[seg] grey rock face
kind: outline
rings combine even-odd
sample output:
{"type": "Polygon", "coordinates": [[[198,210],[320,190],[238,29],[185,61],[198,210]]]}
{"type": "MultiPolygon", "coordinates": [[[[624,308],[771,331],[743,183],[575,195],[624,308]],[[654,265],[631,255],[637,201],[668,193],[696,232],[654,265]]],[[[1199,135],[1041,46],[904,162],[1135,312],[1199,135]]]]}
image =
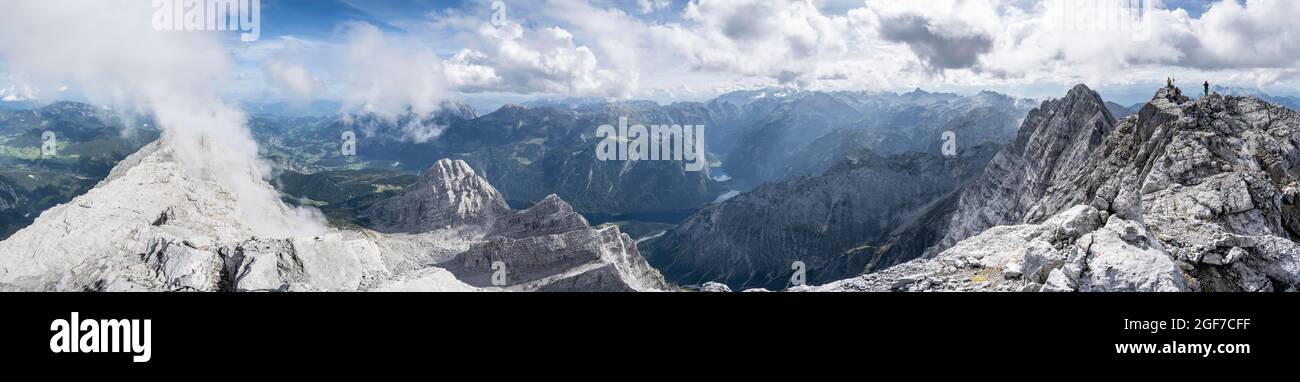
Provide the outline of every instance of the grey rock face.
{"type": "MultiPolygon", "coordinates": [[[[1296,194],[1300,165],[1300,117],[1295,112],[1254,98],[1212,95],[1196,101],[1175,98],[1164,88],[1135,115],[1114,122],[1093,92],[1079,86],[1064,99],[1046,103],[1030,115],[1016,142],[997,155],[978,183],[966,191],[943,244],[931,249],[939,261],[988,252],[989,245],[977,248],[973,243],[1000,242],[1023,246],[1023,254],[1010,250],[997,258],[1019,263],[1029,282],[1044,282],[1043,290],[1139,290],[1266,291],[1294,289],[1300,279],[1296,194]],[[1094,208],[1107,224],[1091,230],[1070,230],[1087,233],[1072,240],[1029,240],[1024,227],[1054,226],[1054,220],[1081,207],[1094,208]]],[[[983,266],[1002,267],[1006,265],[984,261],[983,266]]]]}
{"type": "Polygon", "coordinates": [[[391,274],[382,261],[380,249],[372,242],[362,239],[346,240],[339,233],[322,237],[272,240],[254,239],[226,248],[222,252],[226,269],[231,270],[227,276],[228,288],[240,291],[336,290],[345,291],[365,289],[387,278],[391,274]]]}
{"type": "MultiPolygon", "coordinates": [[[[732,291],[727,285],[719,283],[713,282],[708,282],[703,284],[700,288],[700,292],[721,293],[731,293],[732,291]]],[[[754,289],[750,289],[745,291],[750,291],[754,289]]]]}
{"type": "Polygon", "coordinates": [[[16,207],[24,201],[13,186],[5,182],[4,178],[0,178],[0,210],[12,209],[16,207]]]}
{"type": "Polygon", "coordinates": [[[371,220],[375,229],[385,232],[397,232],[406,233],[423,232],[454,226],[470,226],[487,227],[494,223],[493,219],[509,209],[503,196],[485,180],[479,176],[463,161],[444,159],[438,161],[421,176],[421,180],[408,191],[396,197],[377,203],[362,215],[371,220]]]}
{"type": "Polygon", "coordinates": [[[961,195],[957,210],[942,242],[931,254],[997,225],[1022,223],[1032,210],[1035,217],[1044,218],[1035,206],[1049,191],[1049,187],[1062,182],[1069,172],[1076,170],[1103,141],[1104,137],[1112,130],[1115,122],[1098,94],[1081,85],[1071,90],[1065,98],[1046,101],[1038,108],[1030,111],[1016,138],[994,157],[982,175],[961,195]]]}
{"type": "Polygon", "coordinates": [[[798,291],[1012,291],[1190,291],[1188,278],[1169,255],[1141,224],[1113,217],[1103,227],[1098,220],[1098,210],[1082,204],[1065,211],[1040,224],[995,227],[961,242],[933,259],[920,259],[878,272],[817,287],[802,288],[798,291]]]}
{"type": "Polygon", "coordinates": [[[645,291],[666,289],[664,279],[640,256],[632,239],[618,231],[617,226],[599,230],[586,228],[559,234],[536,236],[519,239],[499,237],[475,245],[446,264],[446,268],[463,281],[478,287],[499,286],[521,290],[568,291],[645,291]]]}

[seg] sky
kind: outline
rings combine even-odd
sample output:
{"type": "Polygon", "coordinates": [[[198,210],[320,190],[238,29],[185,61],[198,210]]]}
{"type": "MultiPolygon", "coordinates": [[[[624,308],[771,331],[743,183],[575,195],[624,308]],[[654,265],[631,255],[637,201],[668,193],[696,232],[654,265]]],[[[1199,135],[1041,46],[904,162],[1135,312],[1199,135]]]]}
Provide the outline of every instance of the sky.
{"type": "MultiPolygon", "coordinates": [[[[1126,105],[1145,100],[1170,76],[1195,89],[1201,82],[1251,88],[1282,96],[1300,92],[1300,1],[1286,0],[1041,0],[503,0],[494,8],[494,0],[261,0],[261,37],[245,43],[233,32],[197,32],[216,34],[231,63],[219,92],[223,98],[251,101],[339,101],[349,108],[381,113],[434,110],[444,100],[464,100],[487,105],[537,98],[592,97],[670,101],[707,99],[732,90],[779,87],[807,90],[908,91],[916,88],[963,93],[991,90],[1024,97],[1058,97],[1076,83],[1086,83],[1109,99],[1126,105]],[[1114,5],[1131,3],[1132,14],[1114,5]]],[[[55,98],[80,94],[77,84],[36,86],[25,82],[26,74],[10,69],[0,50],[0,92],[55,98]]]]}

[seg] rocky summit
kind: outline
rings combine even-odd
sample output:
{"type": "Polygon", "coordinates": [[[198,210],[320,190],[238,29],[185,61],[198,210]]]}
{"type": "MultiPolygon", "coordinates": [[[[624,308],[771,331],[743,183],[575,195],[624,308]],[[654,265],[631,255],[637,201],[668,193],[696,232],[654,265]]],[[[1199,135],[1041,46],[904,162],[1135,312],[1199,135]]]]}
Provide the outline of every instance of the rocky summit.
{"type": "Polygon", "coordinates": [[[931,256],[871,274],[796,291],[1295,291],[1300,281],[1300,217],[1297,206],[1300,201],[1300,114],[1257,98],[1212,94],[1197,100],[1174,96],[1172,88],[1164,88],[1134,115],[1116,121],[1095,93],[1080,85],[1062,99],[1046,102],[1030,113],[1016,140],[994,158],[979,181],[964,192],[944,243],[930,249],[931,256]]]}
{"type": "MultiPolygon", "coordinates": [[[[291,237],[258,231],[245,222],[239,211],[250,207],[216,181],[185,169],[167,135],[122,161],[105,180],[85,194],[43,213],[34,223],[0,243],[0,290],[55,291],[646,291],[667,289],[664,279],[641,258],[632,240],[615,227],[593,229],[561,199],[552,196],[523,211],[510,210],[497,192],[462,161],[443,160],[436,163],[417,184],[375,208],[370,216],[383,231],[332,229],[311,237],[291,237]]],[[[288,226],[296,223],[295,211],[280,204],[281,211],[266,213],[288,226]]]]}

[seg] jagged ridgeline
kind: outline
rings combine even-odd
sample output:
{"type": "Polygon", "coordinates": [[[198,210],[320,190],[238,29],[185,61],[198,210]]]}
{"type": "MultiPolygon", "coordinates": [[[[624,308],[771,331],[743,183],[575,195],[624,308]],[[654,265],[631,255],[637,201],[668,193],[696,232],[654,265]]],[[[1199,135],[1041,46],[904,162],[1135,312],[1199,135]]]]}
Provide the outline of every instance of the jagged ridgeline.
{"type": "Polygon", "coordinates": [[[1136,109],[1108,103],[1084,85],[1025,113],[1025,103],[990,93],[967,97],[930,93],[735,92],[706,103],[599,102],[570,105],[507,106],[481,117],[467,107],[447,107],[438,115],[395,121],[266,113],[253,118],[252,126],[266,154],[285,170],[274,180],[287,201],[321,207],[336,224],[326,233],[309,237],[279,237],[252,229],[241,213],[244,203],[217,181],[184,171],[167,136],[143,146],[159,134],[139,123],[141,135],[123,139],[121,119],[85,105],[66,103],[39,109],[1,112],[0,222],[21,230],[0,244],[0,290],[264,290],[639,291],[721,282],[733,289],[789,287],[794,262],[803,263],[810,286],[794,290],[1146,291],[1294,291],[1300,276],[1300,222],[1296,204],[1300,202],[1300,117],[1292,110],[1253,96],[1212,95],[1198,100],[1176,97],[1167,88],[1136,109]],[[674,161],[595,161],[595,127],[622,117],[633,123],[705,123],[710,168],[691,173],[674,161]],[[657,225],[599,225],[593,228],[587,217],[602,216],[611,221],[664,212],[678,214],[657,225]],[[411,122],[439,125],[441,136],[420,142],[402,134],[411,122]],[[340,132],[355,131],[360,139],[356,157],[338,154],[340,132]],[[41,159],[38,151],[46,129],[60,137],[58,155],[41,159]],[[940,155],[940,131],[955,131],[961,139],[955,156],[940,155]],[[901,123],[908,114],[923,122],[901,123]]]}
{"type": "MultiPolygon", "coordinates": [[[[310,237],[278,237],[253,229],[240,211],[248,206],[237,195],[203,174],[191,174],[181,163],[171,136],[166,135],[121,162],[110,175],[87,193],[45,212],[33,224],[0,243],[0,290],[75,291],[383,291],[406,290],[435,291],[648,291],[668,288],[661,276],[640,257],[632,239],[614,227],[593,229],[563,201],[551,196],[525,211],[508,209],[501,195],[462,161],[442,160],[402,194],[376,206],[376,216],[393,219],[391,225],[403,228],[390,234],[366,230],[334,230],[310,237]]],[[[296,222],[285,205],[278,211],[261,211],[281,224],[296,222]]]]}
{"type": "Polygon", "coordinates": [[[882,271],[808,290],[1241,291],[1295,291],[1300,280],[1300,211],[1297,207],[1300,194],[1300,116],[1293,110],[1257,98],[1212,94],[1197,101],[1175,96],[1172,88],[1162,89],[1134,115],[1116,120],[1096,93],[1080,84],[1064,98],[1047,102],[1030,114],[1015,140],[994,157],[981,177],[963,192],[943,241],[930,251],[937,254],[882,271]]]}

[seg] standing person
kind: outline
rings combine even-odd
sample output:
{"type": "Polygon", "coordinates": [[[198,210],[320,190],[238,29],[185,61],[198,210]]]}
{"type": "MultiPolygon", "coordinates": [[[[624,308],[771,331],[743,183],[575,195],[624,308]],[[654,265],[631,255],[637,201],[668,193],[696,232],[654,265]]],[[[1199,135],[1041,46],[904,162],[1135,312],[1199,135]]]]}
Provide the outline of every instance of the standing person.
{"type": "Polygon", "coordinates": [[[1209,93],[1209,85],[1208,81],[1205,81],[1204,86],[1204,96],[1207,97],[1208,97],[1209,93]]]}

